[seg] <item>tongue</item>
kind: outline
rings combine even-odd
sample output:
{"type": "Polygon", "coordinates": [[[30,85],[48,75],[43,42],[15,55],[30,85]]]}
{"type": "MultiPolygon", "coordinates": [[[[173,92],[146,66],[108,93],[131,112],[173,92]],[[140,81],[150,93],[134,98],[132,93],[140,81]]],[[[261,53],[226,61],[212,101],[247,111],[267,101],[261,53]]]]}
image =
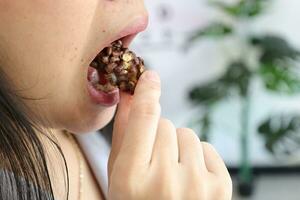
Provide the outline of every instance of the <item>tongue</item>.
{"type": "Polygon", "coordinates": [[[99,75],[96,69],[92,67],[89,67],[88,70],[87,78],[89,82],[92,82],[90,83],[94,84],[99,82],[99,75]]]}
{"type": "Polygon", "coordinates": [[[119,90],[116,88],[111,91],[107,92],[105,92],[101,90],[96,89],[96,85],[100,86],[99,85],[99,83],[103,84],[101,83],[107,82],[103,73],[98,73],[98,72],[95,68],[91,67],[88,68],[88,73],[87,78],[89,82],[88,86],[88,90],[91,97],[93,101],[99,104],[106,106],[111,106],[117,104],[119,101],[119,90]]]}
{"type": "Polygon", "coordinates": [[[89,67],[88,70],[88,74],[87,78],[89,82],[90,81],[92,84],[96,84],[98,83],[102,85],[104,85],[108,82],[106,78],[104,73],[98,72],[95,68],[91,67],[89,67]]]}

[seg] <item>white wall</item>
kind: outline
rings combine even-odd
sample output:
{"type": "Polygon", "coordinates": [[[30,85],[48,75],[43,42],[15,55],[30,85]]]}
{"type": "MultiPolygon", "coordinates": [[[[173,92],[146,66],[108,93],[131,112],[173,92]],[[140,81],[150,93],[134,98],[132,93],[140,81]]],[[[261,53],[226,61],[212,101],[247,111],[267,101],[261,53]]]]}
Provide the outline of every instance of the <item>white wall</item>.
{"type": "MultiPolygon", "coordinates": [[[[133,45],[133,48],[146,59],[148,66],[158,71],[161,75],[163,86],[163,94],[161,100],[164,116],[171,119],[178,126],[188,126],[190,119],[200,111],[191,106],[186,97],[188,90],[194,85],[208,80],[214,77],[223,71],[226,61],[236,56],[240,53],[236,41],[229,39],[221,49],[219,44],[213,41],[200,41],[190,52],[184,52],[182,46],[184,40],[189,33],[196,28],[207,24],[210,20],[222,17],[203,0],[190,0],[186,1],[178,0],[145,0],[150,14],[150,25],[147,31],[141,34],[133,45]],[[163,18],[161,16],[165,6],[169,11],[169,17],[163,18]],[[223,57],[225,53],[228,57],[223,57]]],[[[269,2],[274,2],[265,15],[259,19],[256,23],[250,24],[247,31],[276,33],[288,37],[291,44],[300,48],[300,11],[300,0],[275,0],[269,2]]],[[[253,128],[251,130],[254,134],[251,135],[251,151],[252,162],[256,165],[283,164],[267,153],[264,149],[262,140],[254,133],[255,129],[254,125],[274,111],[291,110],[300,109],[300,98],[287,99],[275,97],[262,91],[258,83],[257,89],[253,94],[252,112],[251,123],[253,128]]],[[[239,117],[238,113],[240,108],[237,101],[232,101],[221,104],[215,116],[216,122],[213,132],[213,137],[212,142],[229,165],[237,165],[239,158],[239,144],[238,140],[239,130],[238,121],[239,117]]],[[[294,158],[290,158],[285,162],[294,164],[298,159],[298,155],[294,158]]]]}

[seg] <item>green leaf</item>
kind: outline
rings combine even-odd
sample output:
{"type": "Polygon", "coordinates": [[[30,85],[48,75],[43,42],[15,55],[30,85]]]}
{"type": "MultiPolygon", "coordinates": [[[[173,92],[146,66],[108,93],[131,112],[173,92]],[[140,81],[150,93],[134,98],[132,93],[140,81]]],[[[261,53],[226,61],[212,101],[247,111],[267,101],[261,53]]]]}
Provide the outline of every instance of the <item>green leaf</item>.
{"type": "Polygon", "coordinates": [[[294,94],[300,91],[300,75],[292,60],[296,60],[300,56],[300,52],[292,47],[286,40],[280,37],[271,35],[259,37],[251,37],[250,41],[252,45],[257,46],[261,48],[262,53],[260,57],[260,67],[259,74],[263,80],[266,88],[272,91],[276,92],[280,92],[286,94],[294,94]]]}
{"type": "Polygon", "coordinates": [[[260,58],[260,62],[265,64],[266,63],[273,63],[279,60],[293,59],[297,59],[300,55],[300,52],[294,48],[284,39],[278,36],[270,35],[266,35],[268,36],[258,37],[252,37],[250,40],[251,44],[255,46],[259,46],[262,50],[262,54],[260,58]]]}
{"type": "Polygon", "coordinates": [[[252,73],[245,64],[241,61],[237,61],[230,64],[225,73],[219,78],[215,81],[196,87],[191,90],[189,94],[189,99],[193,102],[197,104],[210,105],[219,101],[225,98],[229,95],[231,90],[233,89],[238,91],[240,95],[244,96],[248,93],[248,88],[252,73]]]}
{"type": "Polygon", "coordinates": [[[300,79],[299,72],[297,72],[291,69],[292,67],[286,66],[288,65],[292,65],[291,63],[287,62],[275,62],[277,63],[262,64],[260,68],[259,74],[261,77],[263,81],[266,88],[274,92],[279,92],[285,94],[294,94],[300,92],[300,79]]]}
{"type": "Polygon", "coordinates": [[[217,81],[215,82],[208,83],[204,85],[198,86],[192,89],[189,94],[189,98],[193,103],[197,104],[210,105],[226,97],[227,93],[227,88],[221,83],[217,81]]]}
{"type": "Polygon", "coordinates": [[[246,96],[247,92],[248,92],[248,88],[252,73],[247,66],[243,61],[236,61],[232,63],[231,63],[227,69],[227,70],[224,75],[220,78],[220,82],[221,82],[229,87],[233,87],[239,91],[240,95],[245,96],[246,96]]]}
{"type": "Polygon", "coordinates": [[[265,7],[265,5],[267,0],[241,0],[235,4],[231,5],[225,3],[220,1],[211,1],[212,4],[219,8],[224,12],[232,16],[237,17],[253,17],[258,15],[262,13],[265,7]]]}
{"type": "Polygon", "coordinates": [[[221,22],[215,22],[203,28],[201,28],[198,30],[194,31],[188,39],[187,43],[192,43],[197,40],[203,37],[211,37],[218,38],[223,37],[232,33],[233,31],[232,26],[221,22]]]}
{"type": "Polygon", "coordinates": [[[300,133],[299,135],[300,127],[300,116],[294,115],[296,116],[286,115],[276,115],[278,116],[273,116],[267,119],[259,125],[258,130],[259,134],[264,138],[266,148],[272,153],[278,152],[283,153],[291,153],[300,147],[300,133]]]}

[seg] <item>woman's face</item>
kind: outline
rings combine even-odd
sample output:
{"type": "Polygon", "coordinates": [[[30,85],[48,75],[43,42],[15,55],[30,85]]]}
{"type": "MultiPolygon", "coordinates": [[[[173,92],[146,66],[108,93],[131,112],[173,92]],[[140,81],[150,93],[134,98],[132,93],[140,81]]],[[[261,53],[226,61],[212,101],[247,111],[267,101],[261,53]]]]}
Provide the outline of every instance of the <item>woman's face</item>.
{"type": "Polygon", "coordinates": [[[117,99],[109,105],[95,103],[92,99],[87,88],[88,83],[87,79],[88,67],[94,58],[105,46],[118,39],[127,36],[123,40],[128,45],[135,34],[146,28],[147,24],[147,14],[142,0],[56,0],[52,1],[46,0],[0,0],[0,66],[10,79],[19,95],[25,97],[24,101],[35,113],[48,121],[46,125],[52,128],[66,129],[70,131],[79,133],[92,131],[101,128],[111,120],[116,107],[117,99]],[[28,100],[31,98],[40,100],[28,100]]]}

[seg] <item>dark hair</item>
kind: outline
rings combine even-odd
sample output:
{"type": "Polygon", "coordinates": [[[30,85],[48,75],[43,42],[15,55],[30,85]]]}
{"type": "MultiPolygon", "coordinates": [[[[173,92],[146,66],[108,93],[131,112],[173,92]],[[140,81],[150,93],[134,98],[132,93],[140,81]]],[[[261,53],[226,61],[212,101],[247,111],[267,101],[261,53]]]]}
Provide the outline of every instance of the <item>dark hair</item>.
{"type": "Polygon", "coordinates": [[[25,106],[24,100],[31,100],[24,97],[19,96],[3,70],[0,69],[0,152],[0,200],[54,200],[54,193],[49,173],[49,169],[46,158],[46,152],[40,138],[39,133],[47,137],[63,158],[67,180],[66,192],[68,200],[69,192],[69,179],[67,166],[65,158],[60,148],[55,141],[33,122],[33,114],[28,107],[25,106]]]}

